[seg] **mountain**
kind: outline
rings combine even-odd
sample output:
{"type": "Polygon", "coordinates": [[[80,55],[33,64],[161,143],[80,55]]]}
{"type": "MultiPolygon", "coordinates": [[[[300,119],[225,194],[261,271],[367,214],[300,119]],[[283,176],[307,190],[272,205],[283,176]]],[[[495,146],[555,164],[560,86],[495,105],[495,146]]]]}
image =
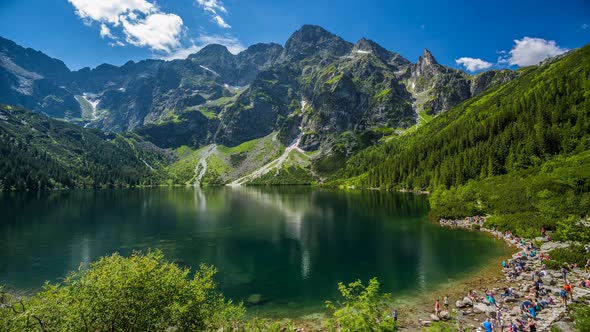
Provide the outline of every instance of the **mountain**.
{"type": "MultiPolygon", "coordinates": [[[[221,45],[209,45],[184,59],[170,61],[156,60],[130,61],[122,66],[104,65],[71,71],[61,62],[35,51],[21,47],[5,39],[0,40],[0,101],[20,106],[57,118],[110,133],[131,132],[163,149],[178,149],[184,146],[197,150],[213,144],[231,147],[272,136],[285,148],[296,142],[296,150],[306,154],[303,164],[295,165],[298,173],[314,174],[315,178],[325,177],[341,167],[342,162],[357,152],[377,143],[381,139],[397,135],[425,123],[432,117],[445,112],[464,101],[515,78],[520,74],[511,70],[491,71],[472,76],[462,71],[440,65],[428,50],[414,64],[399,54],[385,49],[375,42],[364,38],[352,44],[318,26],[304,25],[289,38],[283,47],[277,44],[256,44],[235,55],[221,45]]],[[[225,174],[243,175],[228,170],[225,174]]],[[[221,176],[226,181],[236,180],[228,177],[221,176]]]]}
{"type": "Polygon", "coordinates": [[[150,143],[144,141],[133,135],[107,134],[95,129],[87,129],[62,121],[52,119],[40,114],[17,107],[0,104],[0,190],[87,188],[144,185],[160,183],[165,177],[161,170],[162,166],[169,163],[170,157],[162,150],[150,143]]]}
{"type": "MultiPolygon", "coordinates": [[[[533,66],[520,69],[518,77],[505,84],[487,90],[480,95],[466,101],[412,132],[361,152],[350,159],[339,177],[350,178],[349,182],[365,187],[398,188],[428,190],[458,186],[474,180],[483,180],[500,175],[515,174],[540,166],[557,157],[568,157],[590,150],[590,61],[590,44],[564,56],[533,66]]],[[[477,80],[495,80],[484,73],[477,76],[477,80]]]]}

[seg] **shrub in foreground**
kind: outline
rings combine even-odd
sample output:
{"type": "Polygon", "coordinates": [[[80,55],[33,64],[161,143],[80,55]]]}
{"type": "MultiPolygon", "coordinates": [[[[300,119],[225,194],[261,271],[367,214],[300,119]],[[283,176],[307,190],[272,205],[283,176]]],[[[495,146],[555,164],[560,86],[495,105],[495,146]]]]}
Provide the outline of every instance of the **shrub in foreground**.
{"type": "Polygon", "coordinates": [[[327,320],[326,325],[329,330],[346,332],[349,331],[396,331],[396,323],[388,313],[386,303],[390,296],[388,294],[382,295],[379,292],[380,285],[376,278],[372,278],[367,286],[364,286],[360,280],[351,283],[347,285],[339,283],[338,287],[343,298],[343,302],[333,303],[327,300],[326,305],[333,315],[327,320]]]}
{"type": "Polygon", "coordinates": [[[69,274],[61,284],[46,283],[42,291],[29,298],[14,298],[0,309],[0,316],[3,321],[0,330],[11,331],[162,331],[170,329],[177,331],[211,331],[235,329],[245,312],[244,307],[225,300],[217,290],[213,278],[216,271],[213,267],[203,265],[190,278],[190,270],[165,261],[161,252],[157,251],[144,255],[137,253],[125,258],[117,254],[102,258],[85,269],[81,268],[77,271],[69,274]]]}

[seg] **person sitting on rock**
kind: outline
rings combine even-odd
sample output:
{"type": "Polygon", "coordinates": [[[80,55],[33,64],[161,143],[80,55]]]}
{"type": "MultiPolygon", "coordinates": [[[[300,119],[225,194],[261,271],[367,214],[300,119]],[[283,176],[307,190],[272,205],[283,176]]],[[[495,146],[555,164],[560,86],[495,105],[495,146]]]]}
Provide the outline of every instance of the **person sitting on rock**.
{"type": "Polygon", "coordinates": [[[546,302],[547,300],[548,304],[553,305],[555,305],[555,303],[553,299],[550,295],[547,295],[546,302]]]}

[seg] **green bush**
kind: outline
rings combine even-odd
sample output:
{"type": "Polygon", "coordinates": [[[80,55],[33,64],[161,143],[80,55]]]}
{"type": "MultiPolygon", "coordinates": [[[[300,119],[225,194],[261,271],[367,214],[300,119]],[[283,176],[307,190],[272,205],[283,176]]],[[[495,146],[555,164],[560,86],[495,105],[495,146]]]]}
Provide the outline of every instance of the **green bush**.
{"type": "Polygon", "coordinates": [[[579,331],[590,331],[590,306],[584,303],[579,303],[572,308],[574,311],[573,315],[575,328],[579,331]]]}
{"type": "Polygon", "coordinates": [[[215,269],[204,265],[190,278],[190,270],[181,268],[164,260],[160,251],[144,254],[136,253],[127,258],[114,254],[91,264],[88,269],[80,269],[67,276],[62,284],[46,284],[41,292],[29,298],[13,299],[11,309],[0,309],[0,317],[5,317],[3,330],[10,331],[163,331],[173,328],[177,331],[216,331],[220,329],[234,329],[245,312],[243,305],[234,305],[217,292],[214,280],[215,269]]]}
{"type": "Polygon", "coordinates": [[[396,323],[388,313],[385,301],[390,298],[389,294],[381,295],[379,292],[380,285],[376,278],[370,280],[368,285],[364,286],[360,280],[347,285],[339,283],[338,287],[345,301],[335,304],[327,300],[326,305],[332,314],[326,323],[328,329],[332,331],[341,331],[345,332],[356,331],[396,331],[396,323]]]}
{"type": "Polygon", "coordinates": [[[554,261],[557,263],[551,263],[552,265],[557,264],[560,268],[564,263],[572,264],[576,264],[582,267],[586,264],[587,259],[590,258],[590,254],[585,253],[583,246],[577,245],[573,245],[567,248],[558,248],[551,251],[549,253],[551,260],[548,262],[554,261]]]}

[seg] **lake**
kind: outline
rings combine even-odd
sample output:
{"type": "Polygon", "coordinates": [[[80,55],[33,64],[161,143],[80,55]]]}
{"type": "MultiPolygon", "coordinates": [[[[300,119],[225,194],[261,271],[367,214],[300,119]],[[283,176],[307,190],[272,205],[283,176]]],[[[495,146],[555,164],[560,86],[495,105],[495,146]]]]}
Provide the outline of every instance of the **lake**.
{"type": "Polygon", "coordinates": [[[219,268],[217,278],[220,288],[227,297],[243,301],[251,294],[261,294],[264,302],[250,309],[263,315],[294,315],[321,310],[325,301],[337,297],[337,283],[378,277],[384,290],[396,296],[428,291],[447,281],[457,279],[481,267],[493,259],[508,252],[506,247],[498,241],[474,232],[446,229],[429,222],[427,218],[429,208],[426,196],[407,193],[390,193],[374,191],[342,191],[318,189],[307,187],[224,187],[200,190],[193,188],[160,188],[117,190],[79,190],[55,192],[0,193],[0,282],[18,289],[38,290],[45,280],[56,281],[67,273],[102,256],[117,252],[127,255],[134,250],[161,249],[168,259],[190,267],[196,267],[201,263],[211,264],[219,268]]]}

